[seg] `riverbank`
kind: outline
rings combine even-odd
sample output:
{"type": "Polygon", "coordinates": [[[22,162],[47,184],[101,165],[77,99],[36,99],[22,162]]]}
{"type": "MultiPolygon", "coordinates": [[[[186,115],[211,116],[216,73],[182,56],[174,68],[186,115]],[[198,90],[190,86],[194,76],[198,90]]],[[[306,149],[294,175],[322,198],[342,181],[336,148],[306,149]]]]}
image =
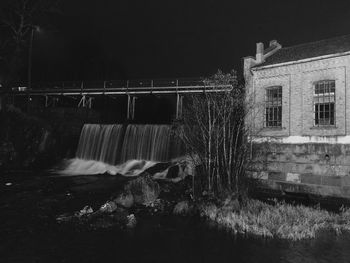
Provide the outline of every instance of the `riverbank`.
{"type": "Polygon", "coordinates": [[[260,236],[264,237],[297,240],[308,239],[315,238],[318,233],[323,230],[329,230],[339,234],[350,230],[350,208],[344,208],[338,213],[331,212],[315,207],[309,207],[302,205],[294,205],[276,201],[274,204],[268,204],[259,200],[249,199],[238,209],[235,207],[224,205],[220,206],[210,203],[200,205],[200,212],[202,216],[236,233],[260,236]]]}

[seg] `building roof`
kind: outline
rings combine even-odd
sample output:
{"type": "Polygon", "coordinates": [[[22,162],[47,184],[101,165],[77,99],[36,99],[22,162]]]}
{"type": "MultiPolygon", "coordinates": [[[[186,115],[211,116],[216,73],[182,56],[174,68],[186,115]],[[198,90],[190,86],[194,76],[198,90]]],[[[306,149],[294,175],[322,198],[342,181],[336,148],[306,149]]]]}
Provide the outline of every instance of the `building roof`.
{"type": "Polygon", "coordinates": [[[257,67],[276,64],[287,62],[296,61],[304,59],[317,57],[321,56],[328,55],[350,51],[350,35],[344,35],[346,36],[341,36],[314,42],[311,42],[289,47],[282,48],[280,49],[270,56],[266,58],[265,62],[256,66],[257,67]]]}

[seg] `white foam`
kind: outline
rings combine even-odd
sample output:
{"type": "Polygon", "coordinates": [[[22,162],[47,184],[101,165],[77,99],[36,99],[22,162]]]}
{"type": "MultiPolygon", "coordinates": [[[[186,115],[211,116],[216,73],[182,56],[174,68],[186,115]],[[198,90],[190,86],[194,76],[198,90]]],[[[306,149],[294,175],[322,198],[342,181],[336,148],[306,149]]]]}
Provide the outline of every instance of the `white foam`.
{"type": "Polygon", "coordinates": [[[59,171],[55,171],[59,174],[69,176],[82,175],[105,174],[105,173],[113,175],[120,174],[124,176],[137,176],[149,168],[156,164],[156,163],[152,161],[138,160],[130,160],[122,164],[118,165],[113,165],[107,164],[103,162],[91,160],[87,160],[76,158],[65,161],[65,168],[59,171]]]}

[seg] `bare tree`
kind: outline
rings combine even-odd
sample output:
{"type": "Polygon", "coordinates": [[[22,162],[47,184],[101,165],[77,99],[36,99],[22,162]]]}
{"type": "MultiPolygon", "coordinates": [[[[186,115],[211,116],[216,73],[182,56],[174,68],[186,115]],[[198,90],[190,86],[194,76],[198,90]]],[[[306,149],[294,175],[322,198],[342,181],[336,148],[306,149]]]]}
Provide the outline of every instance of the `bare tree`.
{"type": "Polygon", "coordinates": [[[249,132],[245,124],[246,115],[249,110],[248,103],[245,97],[243,86],[239,85],[237,79],[237,75],[235,71],[225,74],[220,71],[211,78],[204,81],[212,86],[227,84],[232,85],[232,90],[224,92],[206,92],[201,96],[192,96],[189,103],[185,106],[183,118],[179,125],[178,129],[179,136],[186,148],[188,153],[200,169],[200,176],[205,182],[204,186],[207,191],[215,194],[230,193],[239,193],[246,190],[245,185],[245,178],[246,170],[250,162],[250,152],[251,148],[249,132]]]}
{"type": "Polygon", "coordinates": [[[60,0],[3,0],[0,6],[0,16],[1,18],[0,23],[2,27],[3,40],[2,53],[2,63],[6,65],[7,71],[7,77],[8,81],[15,80],[18,76],[18,72],[23,62],[23,54],[25,49],[29,43],[31,30],[41,22],[44,16],[50,13],[56,12],[59,10],[58,5],[60,0]]]}

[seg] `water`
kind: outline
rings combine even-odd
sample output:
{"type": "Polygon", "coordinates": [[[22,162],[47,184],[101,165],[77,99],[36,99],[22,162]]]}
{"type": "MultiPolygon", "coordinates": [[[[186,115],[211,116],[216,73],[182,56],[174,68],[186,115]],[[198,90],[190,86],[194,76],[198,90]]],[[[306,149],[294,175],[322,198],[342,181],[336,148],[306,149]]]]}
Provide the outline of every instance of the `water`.
{"type": "Polygon", "coordinates": [[[115,227],[104,229],[93,229],[83,225],[59,224],[54,220],[59,214],[78,210],[87,204],[97,207],[108,199],[111,195],[121,184],[123,177],[113,176],[102,176],[50,177],[45,174],[12,174],[0,176],[0,207],[1,211],[0,222],[0,246],[1,262],[177,262],[237,262],[241,263],[260,262],[288,262],[292,263],[307,262],[326,262],[335,263],[350,262],[350,234],[344,234],[338,236],[330,232],[320,233],[316,239],[295,242],[271,239],[237,236],[214,225],[201,221],[196,218],[186,218],[169,216],[137,217],[138,223],[136,228],[130,231],[122,231],[115,227]],[[6,185],[10,181],[12,185],[6,185]]]}
{"type": "Polygon", "coordinates": [[[112,165],[120,164],[130,160],[166,161],[170,159],[171,130],[169,125],[127,125],[126,127],[122,125],[111,125],[85,124],[82,129],[76,155],[77,158],[85,160],[93,160],[103,162],[112,165]]]}
{"type": "Polygon", "coordinates": [[[132,159],[143,160],[160,161],[162,162],[170,160],[170,127],[167,125],[128,125],[125,133],[122,150],[121,151],[121,162],[125,162],[132,159]]]}
{"type": "Polygon", "coordinates": [[[76,158],[65,162],[65,169],[60,173],[67,175],[92,174],[101,174],[105,173],[114,174],[118,173],[129,176],[133,176],[137,175],[158,162],[167,162],[176,157],[181,156],[181,148],[172,135],[171,125],[111,125],[85,124],[82,129],[76,154],[76,158]]]}
{"type": "Polygon", "coordinates": [[[122,141],[123,127],[122,125],[107,125],[89,124],[85,124],[82,129],[77,150],[76,157],[81,159],[88,160],[92,160],[104,162],[112,165],[117,163],[117,150],[121,148],[122,141]]]}

